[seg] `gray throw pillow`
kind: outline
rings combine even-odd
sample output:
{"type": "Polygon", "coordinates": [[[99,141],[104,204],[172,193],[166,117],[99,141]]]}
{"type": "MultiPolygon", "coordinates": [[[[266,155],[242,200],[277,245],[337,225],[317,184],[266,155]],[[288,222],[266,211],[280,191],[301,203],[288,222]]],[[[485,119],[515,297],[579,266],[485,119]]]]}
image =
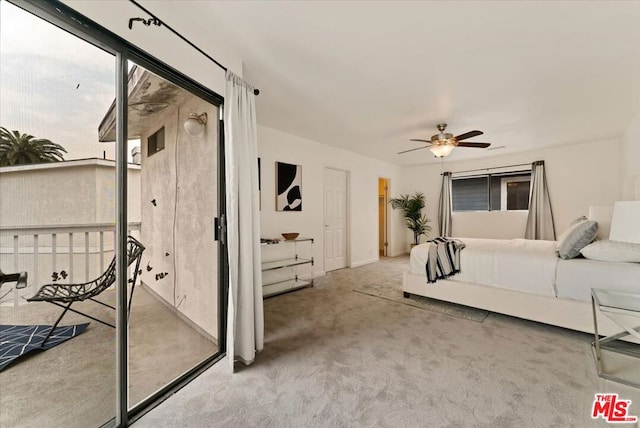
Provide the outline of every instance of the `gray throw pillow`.
{"type": "Polygon", "coordinates": [[[572,224],[568,230],[564,233],[563,233],[558,242],[558,250],[559,256],[563,259],[569,259],[577,257],[582,249],[593,241],[597,234],[597,222],[587,220],[572,224]]]}
{"type": "Polygon", "coordinates": [[[578,224],[588,220],[585,216],[581,216],[572,221],[565,231],[559,236],[557,238],[556,245],[556,249],[559,250],[561,245],[567,238],[569,234],[573,232],[574,227],[578,224]]]}

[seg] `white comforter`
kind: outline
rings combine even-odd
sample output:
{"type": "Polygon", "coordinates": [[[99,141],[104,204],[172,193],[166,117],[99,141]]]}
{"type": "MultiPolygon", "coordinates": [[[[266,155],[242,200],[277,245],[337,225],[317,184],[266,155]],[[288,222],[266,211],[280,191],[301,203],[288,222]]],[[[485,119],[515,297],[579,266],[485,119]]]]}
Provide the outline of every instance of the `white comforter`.
{"type": "MultiPolygon", "coordinates": [[[[516,239],[510,240],[458,238],[467,245],[461,252],[461,272],[453,276],[450,280],[491,286],[550,296],[556,296],[555,288],[556,270],[558,259],[555,241],[551,241],[516,239]]],[[[428,243],[414,247],[411,252],[410,263],[412,273],[425,276],[425,265],[428,253],[428,243]]]]}

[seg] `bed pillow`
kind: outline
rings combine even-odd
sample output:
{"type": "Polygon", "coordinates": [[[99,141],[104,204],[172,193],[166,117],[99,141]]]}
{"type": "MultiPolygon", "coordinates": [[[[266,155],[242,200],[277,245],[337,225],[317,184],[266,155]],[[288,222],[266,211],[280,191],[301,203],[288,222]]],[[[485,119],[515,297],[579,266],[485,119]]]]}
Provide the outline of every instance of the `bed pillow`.
{"type": "Polygon", "coordinates": [[[557,246],[559,255],[562,259],[569,259],[577,257],[582,249],[593,241],[597,234],[597,221],[582,220],[573,224],[559,237],[557,246]]]}
{"type": "Polygon", "coordinates": [[[598,240],[588,245],[581,250],[582,255],[588,259],[611,262],[640,262],[640,244],[608,240],[598,240]]]}
{"type": "Polygon", "coordinates": [[[581,216],[572,221],[569,226],[557,239],[557,243],[556,246],[559,251],[561,243],[565,241],[567,237],[572,231],[575,225],[587,220],[586,216],[581,216]]]}

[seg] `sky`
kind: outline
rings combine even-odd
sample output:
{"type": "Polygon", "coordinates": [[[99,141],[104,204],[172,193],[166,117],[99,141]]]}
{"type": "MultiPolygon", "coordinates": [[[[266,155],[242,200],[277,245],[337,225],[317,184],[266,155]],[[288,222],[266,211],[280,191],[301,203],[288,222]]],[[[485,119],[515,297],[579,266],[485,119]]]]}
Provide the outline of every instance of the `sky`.
{"type": "Polygon", "coordinates": [[[104,150],[108,159],[113,159],[115,143],[98,143],[98,126],[115,98],[115,57],[99,48],[68,33],[4,1],[0,2],[0,126],[50,140],[63,146],[67,151],[65,160],[95,157],[102,158],[104,150]]]}

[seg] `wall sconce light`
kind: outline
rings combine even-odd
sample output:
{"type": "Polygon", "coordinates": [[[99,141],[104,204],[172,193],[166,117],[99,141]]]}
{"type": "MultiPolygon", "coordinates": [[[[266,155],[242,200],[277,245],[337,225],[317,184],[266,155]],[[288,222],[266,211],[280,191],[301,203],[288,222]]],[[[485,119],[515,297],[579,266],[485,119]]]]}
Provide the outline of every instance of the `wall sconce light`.
{"type": "Polygon", "coordinates": [[[204,130],[204,126],[207,122],[207,114],[203,113],[199,115],[195,113],[191,113],[184,123],[184,127],[185,131],[191,135],[196,136],[201,134],[204,130]]]}

